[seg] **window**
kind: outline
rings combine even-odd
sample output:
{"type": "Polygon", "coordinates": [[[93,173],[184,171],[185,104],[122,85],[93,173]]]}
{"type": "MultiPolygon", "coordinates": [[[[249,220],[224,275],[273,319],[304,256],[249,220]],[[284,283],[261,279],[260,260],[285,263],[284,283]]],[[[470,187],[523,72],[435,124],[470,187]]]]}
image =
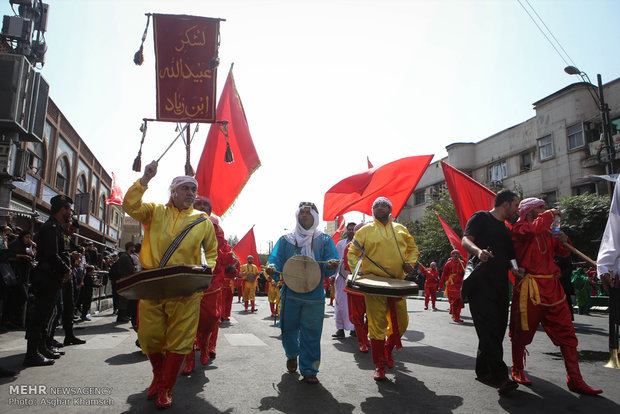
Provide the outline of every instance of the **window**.
{"type": "Polygon", "coordinates": [[[588,183],[590,184],[586,184],[576,187],[575,187],[574,191],[575,195],[593,194],[597,194],[596,187],[597,186],[593,183],[588,183]]]}
{"type": "Polygon", "coordinates": [[[105,194],[101,194],[99,208],[99,216],[103,221],[105,218],[105,210],[106,206],[105,202],[106,196],[105,194]]]}
{"type": "Polygon", "coordinates": [[[507,170],[507,166],[505,161],[496,164],[489,167],[488,171],[489,173],[489,182],[495,182],[501,181],[508,177],[507,170]]]}
{"type": "Polygon", "coordinates": [[[66,157],[61,157],[58,161],[56,173],[56,189],[64,194],[68,194],[69,180],[69,165],[68,161],[66,157]]]}
{"type": "Polygon", "coordinates": [[[45,123],[43,137],[45,142],[49,144],[50,140],[55,133],[55,129],[47,120],[45,123]]]}
{"type": "Polygon", "coordinates": [[[416,206],[426,203],[425,190],[422,190],[414,193],[414,202],[416,206]]]}
{"type": "Polygon", "coordinates": [[[553,149],[553,143],[551,134],[546,136],[538,139],[537,144],[539,155],[540,161],[549,159],[554,156],[553,149]]]}
{"type": "Polygon", "coordinates": [[[77,187],[76,189],[77,193],[82,194],[86,193],[87,191],[87,187],[86,176],[82,174],[79,178],[77,182],[77,187]]]}
{"type": "Polygon", "coordinates": [[[542,199],[545,200],[546,204],[547,204],[547,208],[553,208],[557,202],[557,194],[556,190],[551,192],[543,193],[542,195],[542,199]]]}
{"type": "Polygon", "coordinates": [[[95,215],[95,203],[96,193],[94,189],[91,191],[90,206],[90,210],[91,214],[95,215]]]}
{"type": "Polygon", "coordinates": [[[532,166],[532,152],[529,152],[521,154],[520,159],[520,171],[522,172],[531,170],[532,166]]]}
{"type": "Polygon", "coordinates": [[[584,145],[584,137],[582,124],[580,123],[567,128],[568,142],[568,150],[571,150],[583,147],[584,145]]]}
{"type": "Polygon", "coordinates": [[[27,142],[26,148],[30,153],[30,158],[28,166],[32,173],[38,176],[43,176],[43,165],[45,157],[43,144],[38,142],[27,142]]]}

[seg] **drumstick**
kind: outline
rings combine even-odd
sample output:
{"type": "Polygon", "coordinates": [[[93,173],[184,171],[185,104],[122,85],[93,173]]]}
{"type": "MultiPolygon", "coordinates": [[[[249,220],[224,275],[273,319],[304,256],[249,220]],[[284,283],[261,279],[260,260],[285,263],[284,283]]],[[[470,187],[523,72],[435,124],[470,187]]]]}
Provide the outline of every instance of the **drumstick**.
{"type": "Polygon", "coordinates": [[[584,260],[590,265],[596,268],[597,267],[597,263],[586,255],[568,243],[566,242],[562,242],[564,246],[570,250],[571,250],[571,252],[575,254],[584,260]]]}
{"type": "MultiPolygon", "coordinates": [[[[296,257],[292,257],[288,259],[290,260],[299,261],[306,261],[306,259],[294,258],[296,257]]],[[[331,262],[329,261],[314,261],[317,263],[322,264],[327,264],[331,262]]],[[[336,260],[335,258],[334,260],[336,260]]]]}

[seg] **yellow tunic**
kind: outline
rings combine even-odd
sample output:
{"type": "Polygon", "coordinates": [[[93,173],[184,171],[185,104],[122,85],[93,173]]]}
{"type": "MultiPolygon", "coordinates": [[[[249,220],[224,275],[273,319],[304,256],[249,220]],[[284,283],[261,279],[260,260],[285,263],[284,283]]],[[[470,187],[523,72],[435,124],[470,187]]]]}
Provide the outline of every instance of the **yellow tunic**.
{"type": "MultiPolygon", "coordinates": [[[[141,300],[139,307],[139,328],[138,337],[144,353],[149,354],[167,352],[187,354],[191,351],[196,333],[198,321],[200,300],[203,293],[199,292],[190,296],[161,300],[141,300]]],[[[174,239],[182,230],[205,213],[190,208],[180,211],[176,208],[153,203],[142,203],[142,197],[147,188],[141,185],[139,179],[126,193],[122,207],[126,213],[146,226],[140,256],[140,261],[144,269],[157,268],[163,255],[174,239]]],[[[201,246],[203,246],[207,266],[214,268],[217,256],[217,242],[213,226],[209,219],[192,228],[168,261],[168,265],[182,264],[201,265],[201,246]]]]}
{"type": "MultiPolygon", "coordinates": [[[[403,261],[414,266],[419,256],[419,251],[413,238],[405,227],[397,223],[388,223],[387,227],[376,219],[371,223],[365,225],[355,234],[354,239],[364,250],[366,255],[399,279],[404,279],[403,261]]],[[[371,339],[383,340],[387,336],[391,335],[393,322],[389,315],[388,297],[383,296],[365,295],[366,309],[369,327],[369,335],[371,339]]],[[[408,325],[408,317],[405,299],[395,302],[398,327],[401,337],[408,325]]],[[[365,257],[361,266],[362,273],[386,277],[391,277],[365,257]]],[[[347,258],[351,269],[355,268],[362,254],[353,242],[349,247],[347,258]]]]}
{"type": "Polygon", "coordinates": [[[281,283],[276,282],[275,287],[272,283],[273,279],[274,280],[272,276],[268,275],[266,271],[264,271],[264,274],[266,278],[269,287],[268,294],[268,301],[271,303],[279,303],[281,295],[280,291],[281,285],[281,283]]]}
{"type": "Polygon", "coordinates": [[[258,267],[253,264],[246,263],[240,267],[240,276],[244,279],[243,292],[243,301],[254,301],[255,299],[256,288],[258,284],[258,280],[256,278],[253,282],[249,282],[245,279],[247,274],[251,274],[258,275],[258,267]]]}

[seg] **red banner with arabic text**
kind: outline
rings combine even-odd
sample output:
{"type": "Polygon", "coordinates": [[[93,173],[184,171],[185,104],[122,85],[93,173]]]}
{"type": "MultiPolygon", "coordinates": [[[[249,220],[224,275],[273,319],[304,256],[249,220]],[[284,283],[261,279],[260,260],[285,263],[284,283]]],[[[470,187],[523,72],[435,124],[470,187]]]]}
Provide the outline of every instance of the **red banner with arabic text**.
{"type": "Polygon", "coordinates": [[[153,21],[156,64],[157,106],[157,119],[161,121],[194,122],[215,122],[217,61],[218,55],[219,19],[182,15],[153,14],[153,21]]]}

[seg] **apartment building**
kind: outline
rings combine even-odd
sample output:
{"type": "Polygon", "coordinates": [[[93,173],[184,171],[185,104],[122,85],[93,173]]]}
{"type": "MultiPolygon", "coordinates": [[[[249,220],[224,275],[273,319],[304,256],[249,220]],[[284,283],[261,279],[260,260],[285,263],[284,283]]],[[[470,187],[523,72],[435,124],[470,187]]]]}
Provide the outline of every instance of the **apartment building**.
{"type": "MultiPolygon", "coordinates": [[[[598,159],[597,152],[602,144],[600,138],[602,130],[601,115],[592,94],[598,95],[597,87],[581,82],[568,86],[534,103],[535,116],[523,122],[477,142],[455,142],[446,147],[448,155],[442,160],[471,176],[479,182],[495,190],[502,188],[519,188],[525,197],[535,196],[545,198],[550,205],[561,197],[589,193],[608,194],[607,182],[592,176],[605,174],[605,164],[598,159]]],[[[440,161],[431,163],[399,216],[398,221],[421,220],[428,201],[437,194],[438,190],[446,187],[440,161]]],[[[616,150],[620,154],[620,78],[603,85],[604,97],[610,108],[612,136],[616,150]]]]}

